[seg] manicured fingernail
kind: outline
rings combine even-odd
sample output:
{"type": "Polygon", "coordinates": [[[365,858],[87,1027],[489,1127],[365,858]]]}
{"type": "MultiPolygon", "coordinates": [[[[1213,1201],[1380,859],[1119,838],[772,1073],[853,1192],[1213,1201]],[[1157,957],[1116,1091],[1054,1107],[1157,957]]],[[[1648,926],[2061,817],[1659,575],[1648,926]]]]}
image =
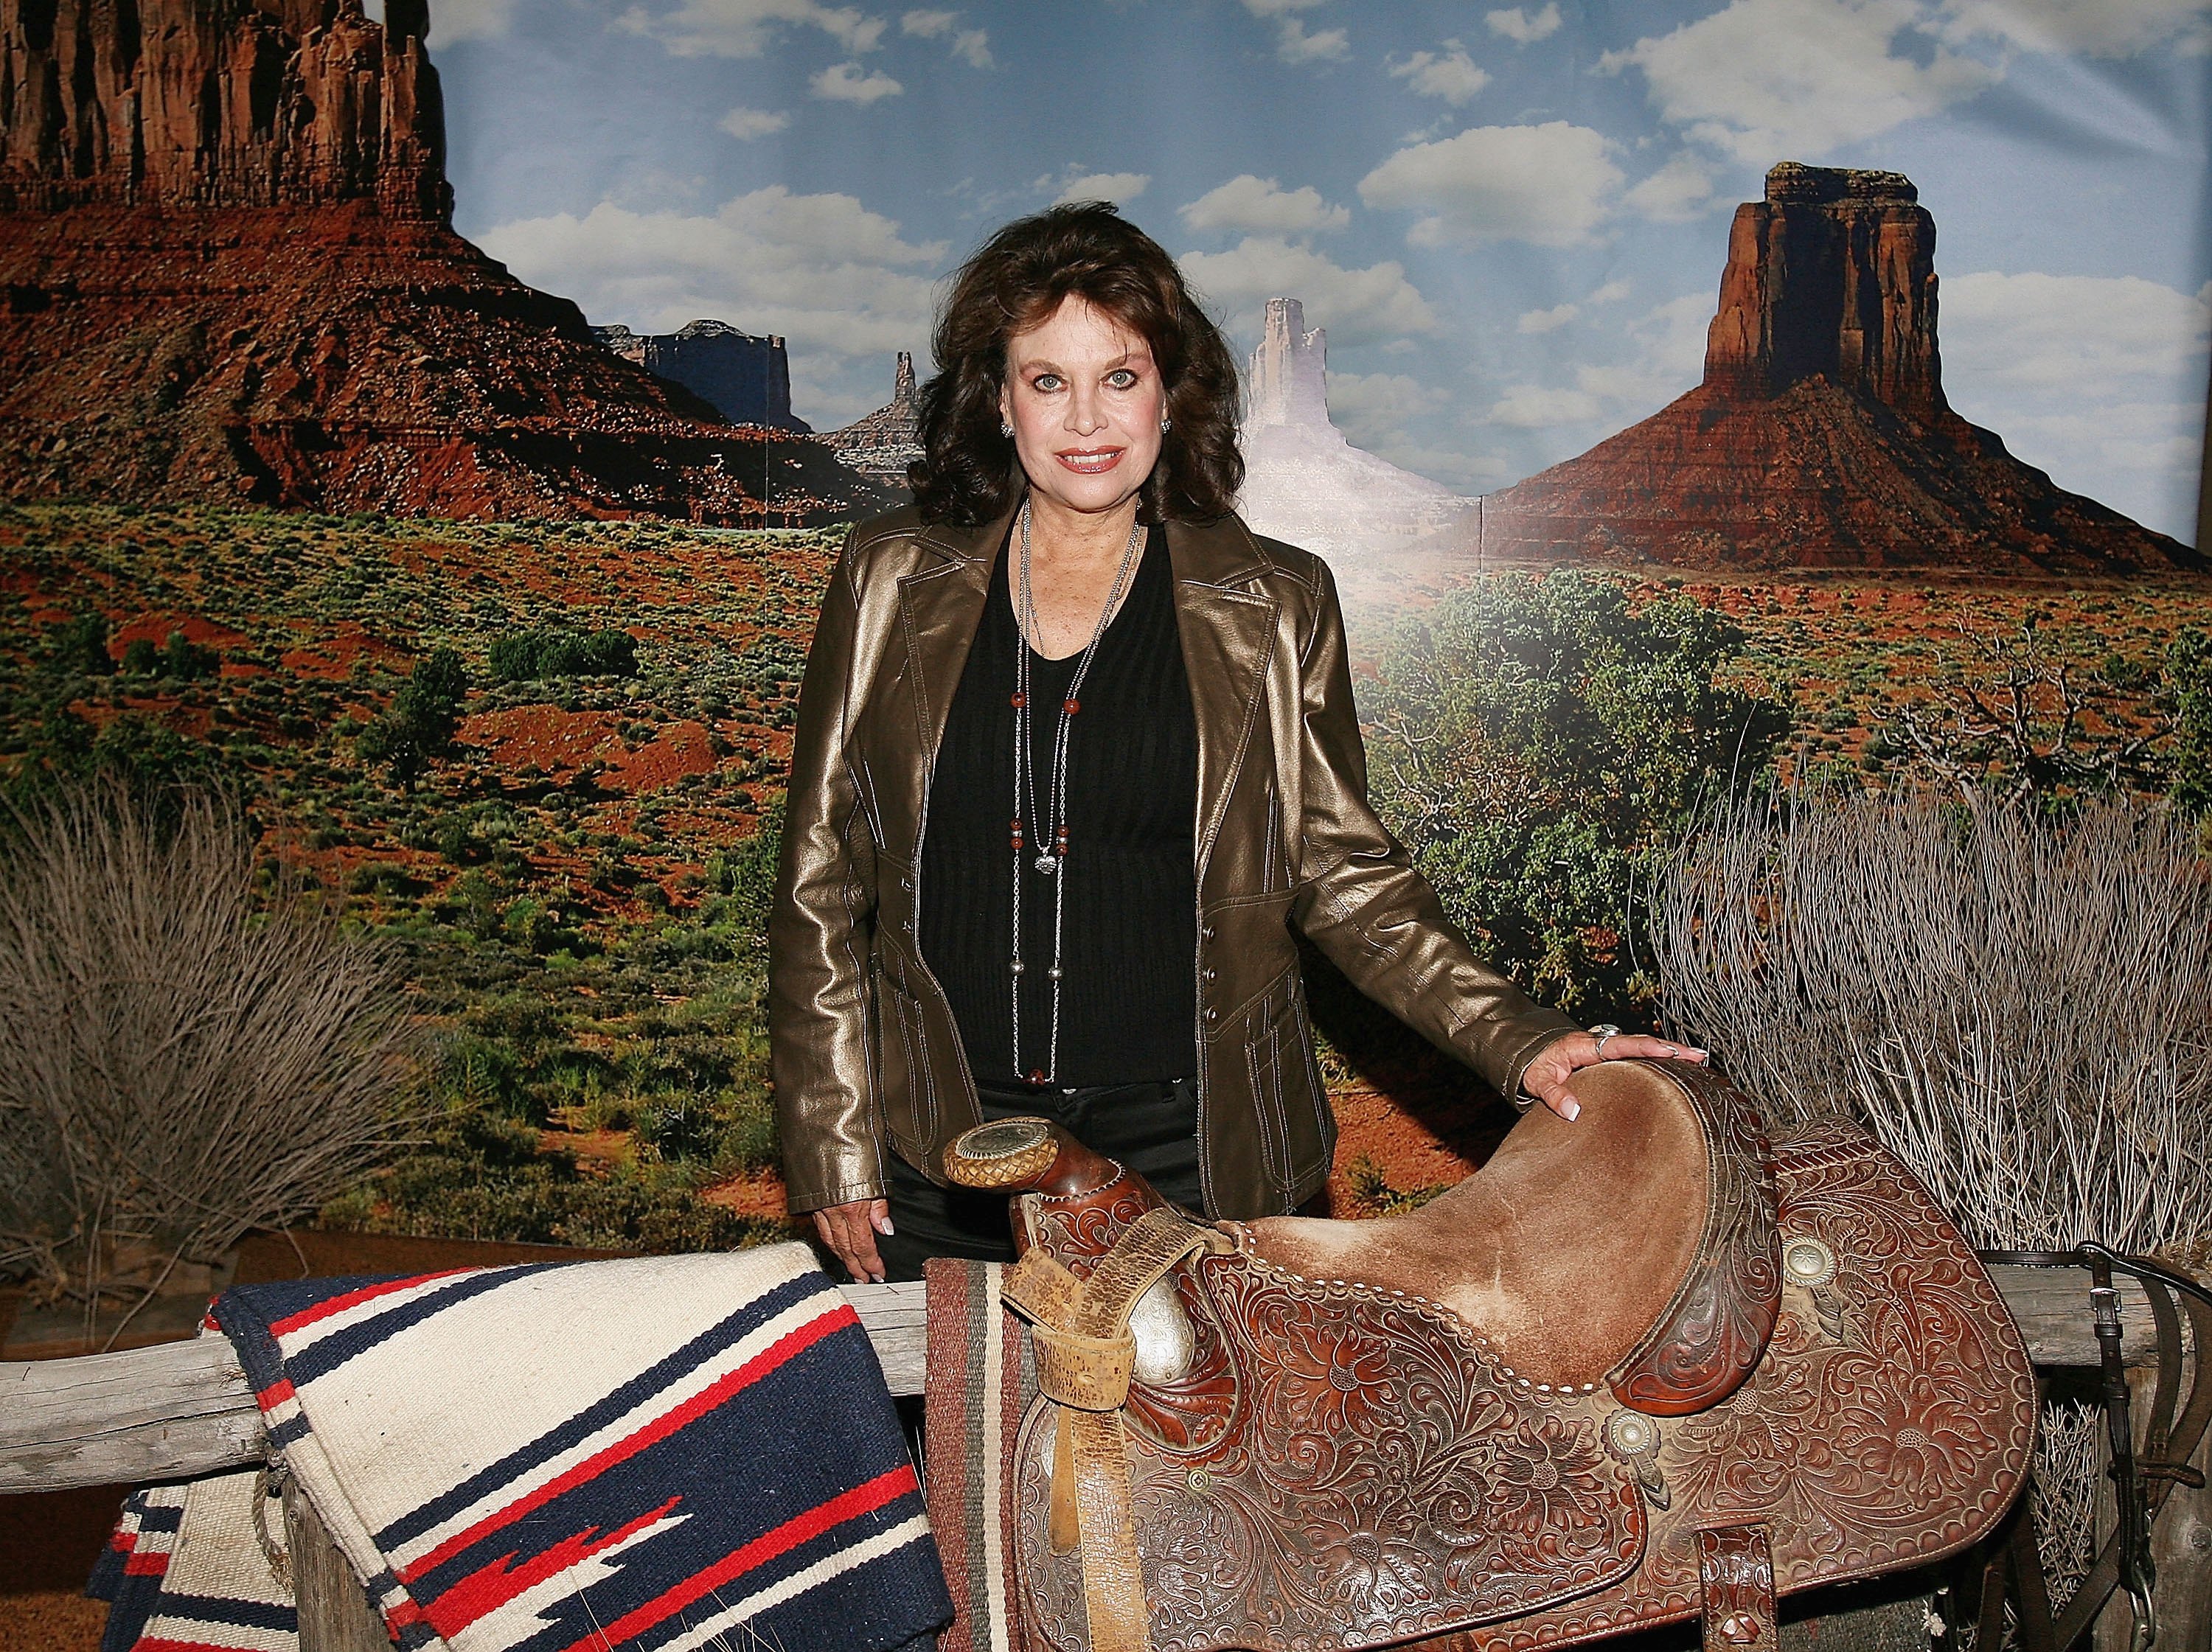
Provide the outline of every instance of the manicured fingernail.
{"type": "Polygon", "coordinates": [[[878,1219],[878,1230],[887,1236],[895,1234],[896,1230],[891,1218],[886,1215],[878,1219]]]}
{"type": "Polygon", "coordinates": [[[1570,1121],[1574,1121],[1578,1118],[1581,1110],[1578,1102],[1571,1096],[1563,1101],[1559,1109],[1561,1116],[1570,1121]]]}

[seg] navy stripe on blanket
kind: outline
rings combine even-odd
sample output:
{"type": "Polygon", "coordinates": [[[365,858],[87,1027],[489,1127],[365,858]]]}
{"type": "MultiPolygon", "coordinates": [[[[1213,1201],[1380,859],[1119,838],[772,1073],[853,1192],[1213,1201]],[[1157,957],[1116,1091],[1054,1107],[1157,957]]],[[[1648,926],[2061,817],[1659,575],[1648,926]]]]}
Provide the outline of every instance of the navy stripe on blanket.
{"type": "MultiPolygon", "coordinates": [[[[748,1260],[726,1286],[714,1267],[652,1274],[647,1263],[575,1264],[629,1304],[648,1277],[681,1346],[578,1388],[560,1424],[454,1485],[432,1473],[415,1485],[351,1426],[333,1435],[316,1424],[325,1407],[358,1405],[348,1362],[441,1314],[462,1314],[441,1347],[529,1333],[536,1292],[497,1291],[538,1266],[415,1281],[322,1280],[236,1288],[216,1305],[276,1434],[313,1436],[341,1489],[357,1473],[376,1476],[380,1509],[404,1509],[376,1533],[356,1532],[386,1558],[371,1592],[402,1652],[445,1644],[455,1652],[659,1652],[679,1643],[773,1645],[791,1652],[872,1652],[904,1646],[951,1615],[918,1484],[872,1344],[841,1293],[802,1255],[764,1270],[748,1260]],[[775,1339],[732,1362],[730,1351],[781,1318],[775,1339]],[[316,1338],[323,1304],[359,1321],[316,1338]]],[[[501,1397],[473,1383],[465,1358],[421,1375],[465,1440],[471,1416],[495,1413],[501,1397]]],[[[569,1292],[563,1329],[589,1335],[589,1296],[569,1292]]],[[[541,1378],[556,1388],[572,1378],[550,1355],[541,1378]]]]}
{"type": "MultiPolygon", "coordinates": [[[[394,1335],[483,1293],[560,1264],[525,1264],[457,1275],[434,1289],[316,1341],[283,1361],[284,1373],[297,1387],[330,1374],[353,1357],[394,1335]]],[[[274,1335],[270,1328],[293,1312],[304,1311],[311,1301],[289,1309],[263,1303],[258,1294],[266,1287],[246,1287],[247,1300],[232,1305],[228,1317],[222,1311],[232,1292],[217,1300],[217,1317],[227,1334],[238,1335],[229,1321],[250,1312],[260,1320],[259,1331],[274,1335]]],[[[352,1289],[373,1281],[354,1279],[342,1282],[301,1281],[288,1284],[341,1283],[352,1289]]]]}
{"type": "Polygon", "coordinates": [[[820,1279],[801,1277],[765,1293],[562,1424],[374,1534],[377,1546],[387,1553],[414,1540],[503,1484],[509,1484],[629,1412],[659,1392],[820,1289],[820,1279]]]}
{"type": "Polygon", "coordinates": [[[299,1625],[296,1606],[226,1597],[200,1597],[164,1593],[161,1600],[158,1614],[165,1618],[295,1632],[299,1625]]]}

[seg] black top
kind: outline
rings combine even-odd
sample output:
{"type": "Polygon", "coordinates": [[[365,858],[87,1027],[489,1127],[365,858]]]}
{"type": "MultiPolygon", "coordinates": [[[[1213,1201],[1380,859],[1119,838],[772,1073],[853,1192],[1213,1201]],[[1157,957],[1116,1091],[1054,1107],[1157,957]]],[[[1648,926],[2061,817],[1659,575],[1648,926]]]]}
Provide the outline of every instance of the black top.
{"type": "MultiPolygon", "coordinates": [[[[933,771],[919,890],[920,949],[946,993],[976,1080],[1000,1084],[1049,1064],[1054,877],[1064,878],[1058,1086],[1094,1085],[1183,1077],[1195,1073],[1195,890],[1196,730],[1174,609],[1172,577],[1164,531],[1152,527],[1124,605],[1102,637],[1071,726],[1067,785],[1068,861],[1055,877],[1033,869],[1041,823],[1031,819],[1022,860],[1024,965],[1018,1067],[1012,1050],[1011,992],[1015,651],[1021,644],[1010,593],[1009,552],[1003,547],[933,771]]],[[[1081,655],[1053,661],[1030,652],[1030,719],[1038,811],[1042,814],[1060,708],[1081,655]]]]}

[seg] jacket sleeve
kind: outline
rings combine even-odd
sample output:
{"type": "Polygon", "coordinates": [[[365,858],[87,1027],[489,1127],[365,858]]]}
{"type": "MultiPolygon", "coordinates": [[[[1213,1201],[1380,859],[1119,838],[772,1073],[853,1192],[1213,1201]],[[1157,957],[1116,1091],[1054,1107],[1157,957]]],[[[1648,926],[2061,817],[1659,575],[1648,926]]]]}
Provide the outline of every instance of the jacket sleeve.
{"type": "Polygon", "coordinates": [[[849,540],[823,599],[802,683],[787,792],[785,834],[769,924],[769,996],[772,1069],[780,1145],[790,1208],[799,1212],[886,1195],[885,1148],[871,1077],[868,964],[874,904],[873,848],[842,749],[854,709],[854,646],[859,607],[855,556],[849,540]]]}
{"type": "Polygon", "coordinates": [[[1341,615],[1332,577],[1316,558],[1320,584],[1312,629],[1301,658],[1303,798],[1294,921],[1360,990],[1424,1036],[1473,1067],[1503,1095],[1522,1105],[1522,1076],[1537,1053],[1578,1023],[1529,999],[1504,975],[1478,958],[1444,914],[1433,890],[1369,805],[1366,759],[1354,705],[1341,615]]]}

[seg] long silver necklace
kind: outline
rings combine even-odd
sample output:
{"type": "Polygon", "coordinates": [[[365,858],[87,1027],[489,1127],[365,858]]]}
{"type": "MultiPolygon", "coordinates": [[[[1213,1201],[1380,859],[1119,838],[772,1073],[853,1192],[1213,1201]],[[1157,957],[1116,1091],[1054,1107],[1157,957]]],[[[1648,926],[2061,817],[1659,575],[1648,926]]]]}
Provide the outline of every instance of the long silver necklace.
{"type": "Polygon", "coordinates": [[[1030,639],[1038,634],[1032,595],[1030,506],[1025,500],[1020,513],[1016,687],[1011,701],[1015,713],[1014,793],[1011,841],[1013,855],[1012,929],[1010,963],[1013,1069],[1016,1076],[1039,1088],[1055,1079],[1062,993],[1065,872],[1069,849],[1066,785],[1071,726],[1079,708],[1080,691],[1103,636],[1128,580],[1143,527],[1134,520],[1115,579],[1060,704],[1042,812],[1038,809],[1031,739],[1030,639]],[[1021,990],[1025,967],[1023,946],[1023,885],[1029,867],[1054,879],[1053,958],[1049,968],[1050,1014],[1047,1065],[1022,1072],[1021,990]],[[1034,859],[1027,859],[1028,821],[1038,824],[1034,859]]]}

